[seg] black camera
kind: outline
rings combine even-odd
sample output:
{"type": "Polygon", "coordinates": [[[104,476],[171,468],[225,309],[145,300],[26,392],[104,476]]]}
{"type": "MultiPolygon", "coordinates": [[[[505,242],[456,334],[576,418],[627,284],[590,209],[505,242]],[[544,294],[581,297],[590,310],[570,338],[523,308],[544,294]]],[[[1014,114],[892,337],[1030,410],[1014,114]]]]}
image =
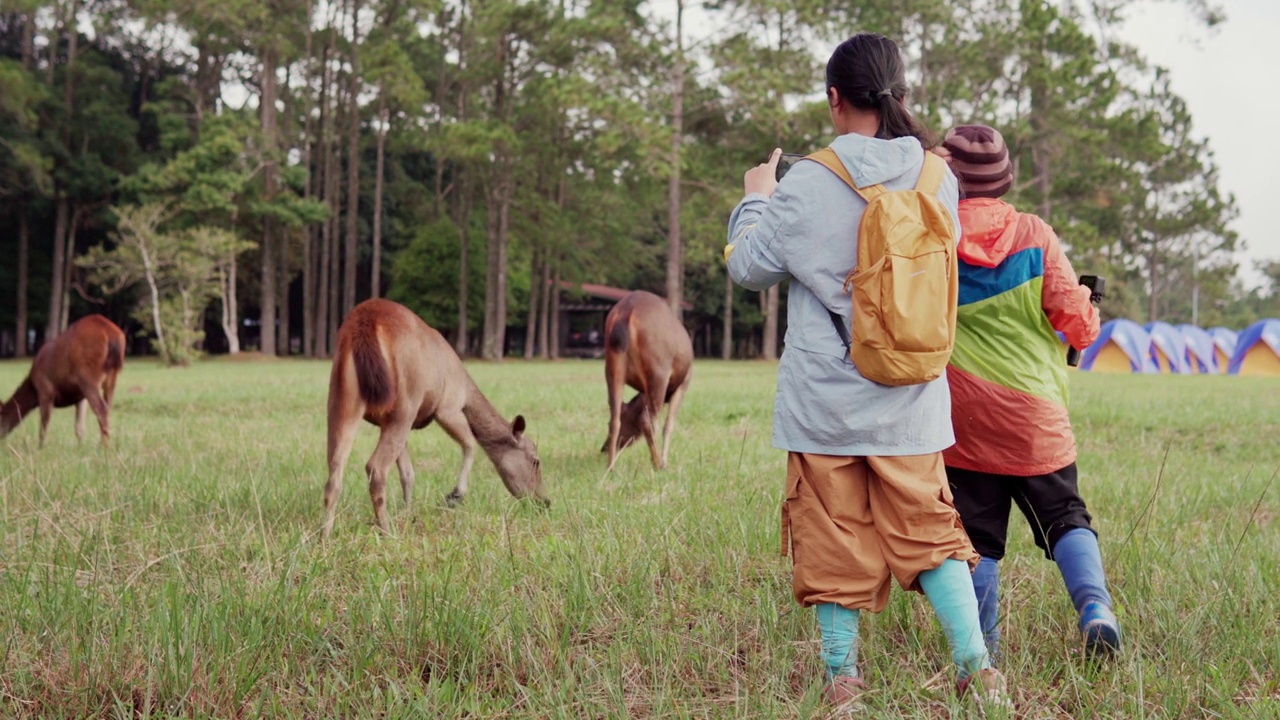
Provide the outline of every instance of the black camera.
{"type": "MultiPolygon", "coordinates": [[[[1105,297],[1105,278],[1094,275],[1083,275],[1079,277],[1079,284],[1090,289],[1090,302],[1096,305],[1105,297]]],[[[1081,352],[1074,347],[1069,347],[1067,352],[1066,361],[1068,366],[1077,367],[1079,364],[1081,352]]]]}

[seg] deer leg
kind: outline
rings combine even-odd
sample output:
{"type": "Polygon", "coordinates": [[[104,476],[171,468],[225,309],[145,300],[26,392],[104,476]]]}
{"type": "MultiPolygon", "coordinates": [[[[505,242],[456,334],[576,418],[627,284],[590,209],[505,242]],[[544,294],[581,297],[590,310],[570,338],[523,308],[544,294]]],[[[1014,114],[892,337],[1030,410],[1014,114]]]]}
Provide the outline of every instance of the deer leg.
{"type": "Polygon", "coordinates": [[[75,405],[75,434],[78,442],[82,442],[84,433],[88,403],[86,399],[83,399],[75,405]]]}
{"type": "Polygon", "coordinates": [[[400,477],[404,503],[406,507],[410,506],[412,490],[415,478],[414,470],[406,443],[405,449],[396,460],[398,473],[400,477]]]}
{"type": "Polygon", "coordinates": [[[649,389],[645,394],[645,412],[642,418],[642,427],[651,455],[651,461],[656,469],[665,469],[665,454],[659,455],[654,435],[654,426],[660,413],[665,398],[669,379],[665,377],[656,381],[651,381],[649,389]]]}
{"type": "Polygon", "coordinates": [[[52,400],[46,400],[42,399],[39,401],[40,419],[39,444],[40,449],[44,447],[48,427],[51,417],[53,406],[52,400]]]}
{"type": "Polygon", "coordinates": [[[608,463],[606,472],[611,472],[615,466],[619,450],[618,445],[621,426],[621,418],[625,380],[625,358],[611,355],[606,359],[606,375],[610,413],[608,437],[606,443],[608,454],[608,463]]]}
{"type": "Polygon", "coordinates": [[[336,510],[336,504],[342,490],[345,465],[349,456],[363,410],[358,408],[353,411],[349,408],[337,414],[331,408],[328,426],[328,479],[324,491],[325,520],[322,529],[322,537],[328,537],[332,529],[336,510]]]}
{"type": "Polygon", "coordinates": [[[102,386],[102,396],[109,409],[112,403],[117,380],[118,372],[110,372],[105,375],[102,386]]]}
{"type": "Polygon", "coordinates": [[[668,455],[671,437],[676,424],[676,418],[685,393],[689,385],[689,380],[687,376],[685,380],[674,392],[668,403],[666,419],[664,424],[662,450],[662,466],[665,467],[668,461],[668,455]]]}
{"type": "Polygon", "coordinates": [[[87,403],[94,413],[99,423],[102,445],[107,445],[109,438],[109,408],[96,386],[90,386],[84,394],[85,396],[81,403],[77,405],[77,437],[81,434],[83,422],[83,415],[82,408],[87,403]]]}
{"type": "Polygon", "coordinates": [[[474,461],[476,441],[463,413],[459,412],[455,414],[444,413],[436,415],[436,421],[444,431],[460,445],[463,453],[462,464],[458,474],[456,486],[445,498],[446,504],[450,507],[454,507],[462,503],[467,492],[469,475],[474,461]]]}
{"type": "Polygon", "coordinates": [[[385,533],[389,533],[385,507],[385,483],[388,472],[392,463],[405,453],[410,425],[408,421],[391,420],[384,426],[377,445],[365,468],[369,479],[369,491],[378,527],[385,533]]]}

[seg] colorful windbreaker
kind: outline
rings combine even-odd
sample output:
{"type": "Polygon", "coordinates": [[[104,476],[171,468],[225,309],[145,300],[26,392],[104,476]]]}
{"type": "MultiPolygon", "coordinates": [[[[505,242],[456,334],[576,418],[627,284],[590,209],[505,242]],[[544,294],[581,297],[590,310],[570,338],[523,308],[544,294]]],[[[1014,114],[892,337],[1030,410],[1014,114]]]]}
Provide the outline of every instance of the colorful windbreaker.
{"type": "Polygon", "coordinates": [[[969,470],[1015,476],[1041,475],[1063,468],[1076,460],[1076,448],[1067,410],[1068,382],[1064,352],[1054,330],[1062,330],[1069,344],[1082,350],[1096,339],[1100,324],[1088,288],[1081,287],[1052,229],[1035,215],[1023,214],[1001,200],[981,198],[961,201],[958,209],[963,236],[958,247],[960,282],[956,343],[947,374],[952,392],[952,418],[957,443],[943,453],[946,465],[969,470]]]}

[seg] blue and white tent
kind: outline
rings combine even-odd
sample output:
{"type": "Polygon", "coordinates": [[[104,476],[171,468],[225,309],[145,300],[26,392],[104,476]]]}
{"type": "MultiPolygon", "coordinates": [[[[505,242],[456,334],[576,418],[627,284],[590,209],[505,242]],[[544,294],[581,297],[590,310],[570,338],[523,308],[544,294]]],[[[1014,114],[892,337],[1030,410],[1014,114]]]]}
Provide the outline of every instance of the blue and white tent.
{"type": "Polygon", "coordinates": [[[1185,346],[1184,361],[1187,372],[1199,374],[1215,374],[1221,372],[1218,368],[1213,337],[1206,331],[1193,325],[1185,324],[1177,326],[1177,330],[1181,333],[1185,346]]]}
{"type": "Polygon", "coordinates": [[[1280,376],[1280,319],[1271,318],[1258,321],[1241,332],[1238,337],[1237,346],[1230,362],[1229,371],[1232,375],[1280,376]]]}
{"type": "Polygon", "coordinates": [[[1224,327],[1215,327],[1208,330],[1214,342],[1215,348],[1215,356],[1219,373],[1227,373],[1229,365],[1237,344],[1237,332],[1224,327]]]}
{"type": "Polygon", "coordinates": [[[1159,321],[1148,323],[1143,327],[1151,336],[1150,356],[1158,371],[1162,373],[1181,374],[1187,372],[1185,357],[1185,344],[1182,334],[1170,324],[1159,321]]]}
{"type": "Polygon", "coordinates": [[[1082,352],[1080,369],[1095,372],[1128,373],[1151,373],[1158,372],[1150,356],[1151,338],[1143,327],[1132,321],[1124,319],[1115,319],[1102,324],[1097,340],[1082,352]]]}

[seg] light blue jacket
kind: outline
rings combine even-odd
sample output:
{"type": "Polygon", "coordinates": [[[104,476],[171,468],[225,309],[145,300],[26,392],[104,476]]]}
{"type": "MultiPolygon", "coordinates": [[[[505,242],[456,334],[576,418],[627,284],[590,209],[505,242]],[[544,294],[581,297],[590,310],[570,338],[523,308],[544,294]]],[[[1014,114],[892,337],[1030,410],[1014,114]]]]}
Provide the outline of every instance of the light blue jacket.
{"type": "MultiPolygon", "coordinates": [[[[845,278],[857,262],[857,231],[866,203],[834,174],[814,161],[801,161],[792,167],[771,198],[756,194],[746,195],[730,216],[728,271],[735,282],[751,290],[762,290],[788,279],[786,347],[779,365],[774,418],[773,445],[789,451],[848,456],[896,456],[935,453],[953,444],[948,383],[945,375],[925,384],[896,387],[880,385],[864,378],[853,365],[827,311],[834,311],[848,328],[851,312],[851,297],[842,290],[845,278]]],[[[859,187],[883,183],[889,191],[913,188],[923,165],[924,149],[914,137],[887,141],[847,133],[831,144],[859,187]]],[[[959,228],[957,180],[948,170],[938,194],[959,228]]]]}

